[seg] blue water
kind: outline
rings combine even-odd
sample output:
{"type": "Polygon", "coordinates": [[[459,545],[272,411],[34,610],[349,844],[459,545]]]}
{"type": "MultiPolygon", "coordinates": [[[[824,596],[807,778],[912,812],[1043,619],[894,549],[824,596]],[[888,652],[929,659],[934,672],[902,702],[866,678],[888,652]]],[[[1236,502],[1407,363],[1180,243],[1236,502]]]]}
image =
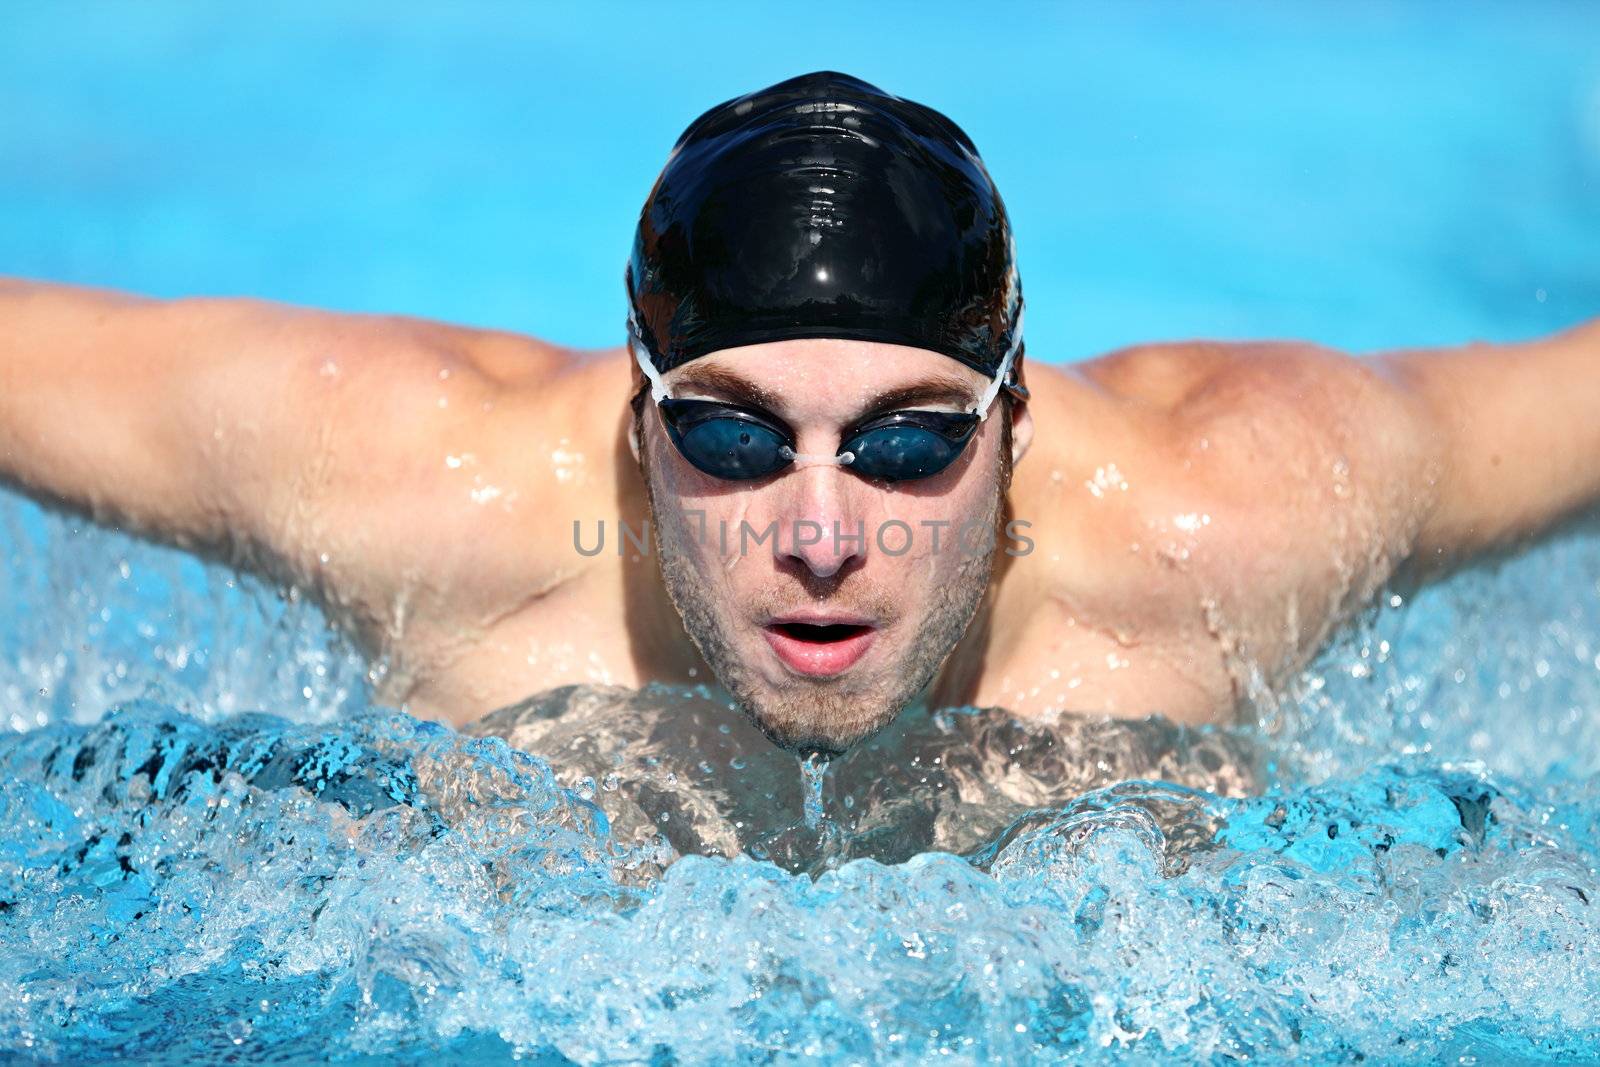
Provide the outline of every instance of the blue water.
{"type": "MultiPolygon", "coordinates": [[[[1285,692],[1261,697],[1237,730],[1195,732],[1148,724],[1024,726],[990,710],[917,711],[813,782],[707,692],[566,691],[500,717],[497,737],[469,737],[371,705],[365,667],[299,597],[0,496],[0,1059],[549,1062],[917,1061],[1523,1063],[1600,1061],[1600,535],[1582,527],[1423,592],[1392,590],[1285,692]]],[[[810,5],[804,11],[610,7],[560,13],[468,4],[396,20],[389,7],[320,5],[277,16],[183,6],[16,8],[0,24],[0,271],[159,293],[224,292],[508,326],[584,347],[618,341],[621,261],[637,207],[676,132],[708,103],[810,68],[842,68],[947,110],[975,136],[1012,207],[1029,306],[1030,354],[1067,360],[1151,337],[1296,335],[1351,348],[1534,336],[1600,312],[1600,18],[1592,7],[1057,7],[992,11],[810,5]]]]}

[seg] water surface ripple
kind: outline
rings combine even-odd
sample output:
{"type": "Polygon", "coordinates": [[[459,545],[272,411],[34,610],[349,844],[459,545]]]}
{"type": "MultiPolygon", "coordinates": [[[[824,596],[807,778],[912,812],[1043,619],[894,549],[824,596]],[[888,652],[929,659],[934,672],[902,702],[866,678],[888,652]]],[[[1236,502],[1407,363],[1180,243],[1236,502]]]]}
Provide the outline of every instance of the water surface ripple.
{"type": "Polygon", "coordinates": [[[1280,699],[1230,730],[1180,728],[1163,720],[1020,723],[998,709],[914,709],[884,733],[809,777],[711,690],[569,687],[538,695],[460,732],[369,704],[358,666],[310,607],[183,558],[0,501],[0,552],[18,576],[0,600],[0,984],[0,1048],[8,1057],[60,1061],[487,1061],[731,1063],[822,1056],[839,1061],[1296,1062],[1566,1062],[1600,1055],[1596,826],[1600,826],[1600,538],[1579,530],[1366,616],[1280,699]]]}

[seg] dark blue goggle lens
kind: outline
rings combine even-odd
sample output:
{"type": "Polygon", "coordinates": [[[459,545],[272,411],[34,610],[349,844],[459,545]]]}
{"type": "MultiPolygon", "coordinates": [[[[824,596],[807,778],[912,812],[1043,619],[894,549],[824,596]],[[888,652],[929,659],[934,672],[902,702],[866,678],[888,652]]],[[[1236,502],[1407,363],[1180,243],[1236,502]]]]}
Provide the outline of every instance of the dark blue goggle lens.
{"type": "Polygon", "coordinates": [[[659,404],[669,436],[682,455],[696,468],[714,477],[732,480],[757,479],[774,473],[792,462],[792,444],[787,432],[746,410],[710,401],[663,399],[659,404]]]}
{"type": "Polygon", "coordinates": [[[841,451],[853,454],[848,469],[867,477],[887,481],[913,480],[934,476],[946,468],[962,453],[980,420],[976,414],[910,411],[894,413],[859,428],[844,442],[841,451]]]}
{"type": "MultiPolygon", "coordinates": [[[[752,411],[714,401],[664,399],[658,403],[671,440],[690,464],[710,476],[731,480],[753,480],[776,473],[793,461],[794,440],[785,428],[752,411]]],[[[977,414],[912,411],[891,413],[856,429],[839,450],[853,455],[846,468],[862,476],[885,481],[913,480],[933,476],[948,467],[962,452],[979,422],[977,414]]]]}

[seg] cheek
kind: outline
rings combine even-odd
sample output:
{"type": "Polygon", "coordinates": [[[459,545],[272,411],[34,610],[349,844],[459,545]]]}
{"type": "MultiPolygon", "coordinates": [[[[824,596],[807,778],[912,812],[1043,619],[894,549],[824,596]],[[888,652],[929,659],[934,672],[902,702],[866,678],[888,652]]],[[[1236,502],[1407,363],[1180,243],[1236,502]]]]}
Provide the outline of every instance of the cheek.
{"type": "Polygon", "coordinates": [[[990,553],[995,519],[995,501],[993,493],[919,499],[898,508],[884,537],[887,551],[870,542],[868,574],[874,586],[893,591],[894,600],[911,614],[917,614],[972,579],[973,569],[990,553]],[[910,531],[909,550],[897,555],[889,554],[907,544],[907,527],[910,531]]]}
{"type": "MultiPolygon", "coordinates": [[[[751,565],[771,555],[772,539],[760,540],[757,535],[765,525],[757,520],[760,499],[759,492],[747,490],[729,491],[725,482],[710,479],[676,457],[663,457],[656,453],[650,464],[652,506],[662,551],[692,569],[699,576],[702,592],[715,600],[733,596],[759,578],[763,568],[751,565]],[[741,531],[748,528],[752,531],[741,540],[741,531]]],[[[651,448],[673,448],[664,437],[650,442],[651,448]]]]}
{"type": "MultiPolygon", "coordinates": [[[[981,438],[970,443],[969,450],[952,468],[933,478],[879,491],[875,509],[877,526],[893,526],[893,536],[885,537],[892,549],[905,543],[904,533],[897,524],[903,524],[914,532],[911,550],[897,557],[884,557],[885,571],[948,573],[958,568],[962,536],[970,552],[980,550],[984,534],[991,538],[998,518],[1001,493],[995,440],[981,438]]],[[[868,520],[869,531],[875,521],[868,520]]]]}

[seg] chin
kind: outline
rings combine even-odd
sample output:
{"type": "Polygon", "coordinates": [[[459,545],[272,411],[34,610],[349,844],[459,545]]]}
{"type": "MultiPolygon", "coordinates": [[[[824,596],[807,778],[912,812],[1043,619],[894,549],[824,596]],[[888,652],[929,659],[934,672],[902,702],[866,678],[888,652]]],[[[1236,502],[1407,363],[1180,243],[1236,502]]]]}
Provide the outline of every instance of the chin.
{"type": "Polygon", "coordinates": [[[803,755],[815,752],[828,756],[836,756],[892,723],[907,702],[877,693],[846,694],[820,687],[797,686],[792,690],[757,694],[734,692],[735,699],[754,724],[775,744],[803,755]]]}

